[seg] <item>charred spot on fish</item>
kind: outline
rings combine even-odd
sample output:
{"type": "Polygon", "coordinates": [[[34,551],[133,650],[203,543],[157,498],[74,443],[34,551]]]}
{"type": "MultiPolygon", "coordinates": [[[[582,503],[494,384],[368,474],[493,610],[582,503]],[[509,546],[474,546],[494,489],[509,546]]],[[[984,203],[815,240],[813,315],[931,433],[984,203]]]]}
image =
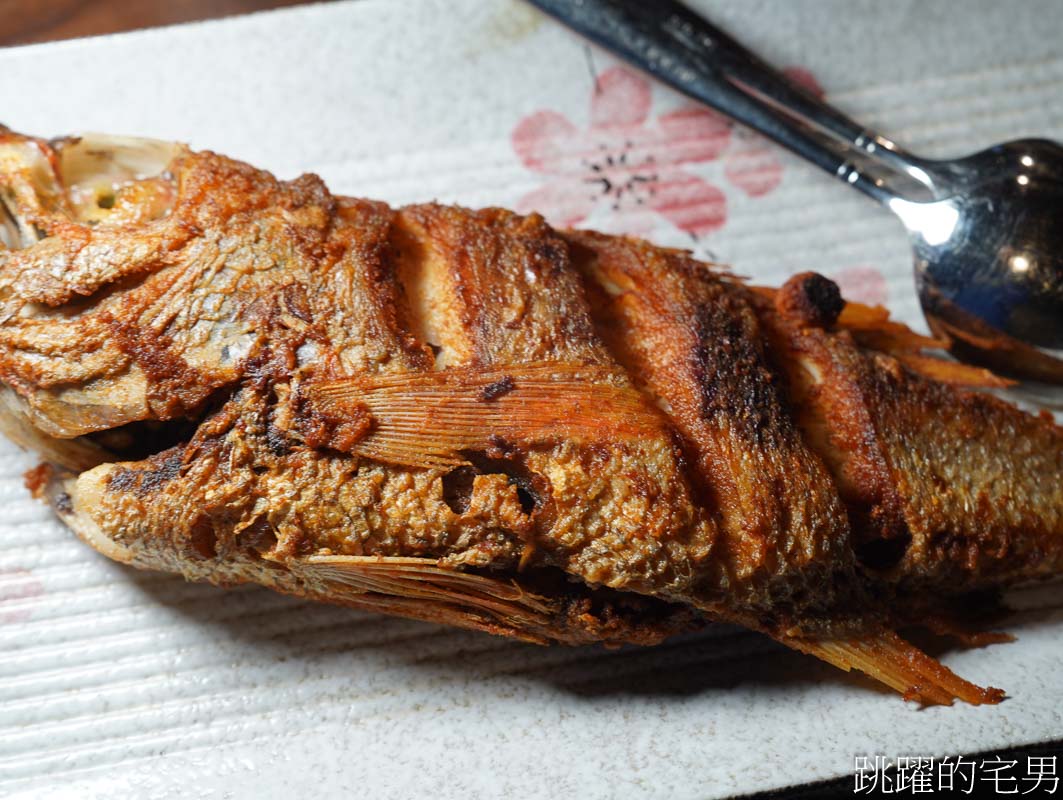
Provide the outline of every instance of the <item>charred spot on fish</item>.
{"type": "Polygon", "coordinates": [[[491,402],[513,391],[517,387],[512,376],[507,375],[487,385],[482,388],[479,393],[479,398],[485,402],[491,402]]]}
{"type": "Polygon", "coordinates": [[[150,457],[147,461],[148,469],[135,469],[118,467],[108,477],[108,490],[116,492],[131,492],[139,497],[156,492],[166,484],[179,476],[183,461],[184,447],[176,447],[150,457]]]}
{"type": "Polygon", "coordinates": [[[555,236],[545,236],[540,234],[549,230],[544,221],[541,217],[537,217],[533,226],[532,235],[528,240],[529,260],[529,266],[534,269],[537,276],[546,275],[553,277],[562,273],[566,268],[569,262],[569,249],[566,243],[555,236]]]}
{"type": "Polygon", "coordinates": [[[479,474],[495,474],[504,475],[510,484],[516,487],[517,498],[523,512],[530,515],[542,511],[551,499],[551,490],[549,480],[544,476],[530,470],[524,462],[523,455],[514,449],[499,446],[488,451],[463,451],[462,455],[470,462],[479,474]]]}
{"type": "Polygon", "coordinates": [[[54,497],[53,502],[53,506],[58,513],[65,514],[73,513],[73,505],[71,495],[64,491],[59,491],[54,497]]]}
{"type": "Polygon", "coordinates": [[[537,508],[540,503],[538,496],[529,489],[517,484],[517,495],[522,511],[526,514],[530,514],[537,508]]]}
{"type": "Polygon", "coordinates": [[[191,552],[203,560],[207,560],[215,558],[217,554],[217,539],[213,524],[208,516],[202,515],[194,523],[188,537],[188,541],[191,552]]]}
{"type": "Polygon", "coordinates": [[[442,479],[442,486],[443,500],[454,514],[464,514],[470,506],[474,480],[478,473],[475,468],[468,466],[462,466],[448,472],[442,479]]]}
{"type": "Polygon", "coordinates": [[[480,452],[481,457],[493,461],[515,461],[521,458],[523,454],[520,448],[516,445],[508,441],[503,437],[497,434],[491,434],[488,438],[489,450],[480,452]]]}
{"type": "Polygon", "coordinates": [[[778,312],[810,327],[828,328],[835,323],[845,304],[837,284],[816,272],[804,272],[793,276],[781,287],[776,296],[775,302],[778,312]]]}
{"type": "Polygon", "coordinates": [[[118,467],[109,474],[107,481],[107,487],[109,491],[120,493],[133,492],[138,484],[138,471],[124,467],[118,467]]]}
{"type": "Polygon", "coordinates": [[[889,569],[897,565],[905,555],[911,542],[910,534],[903,535],[889,538],[881,537],[869,540],[856,546],[855,551],[858,560],[865,566],[873,570],[880,571],[889,569]]]}
{"type": "Polygon", "coordinates": [[[691,354],[696,378],[701,394],[701,412],[706,419],[727,418],[741,425],[745,434],[755,441],[774,427],[787,424],[787,419],[779,410],[771,375],[766,371],[763,354],[758,345],[759,337],[756,321],[747,305],[732,296],[721,294],[699,305],[695,312],[696,343],[691,354]]]}
{"type": "Polygon", "coordinates": [[[271,454],[277,457],[283,457],[289,454],[291,450],[286,434],[280,429],[271,423],[266,425],[266,444],[271,454]]]}
{"type": "Polygon", "coordinates": [[[152,457],[149,461],[153,468],[143,473],[139,486],[141,493],[148,493],[156,490],[179,475],[183,460],[183,448],[175,448],[158,456],[152,457]]]}

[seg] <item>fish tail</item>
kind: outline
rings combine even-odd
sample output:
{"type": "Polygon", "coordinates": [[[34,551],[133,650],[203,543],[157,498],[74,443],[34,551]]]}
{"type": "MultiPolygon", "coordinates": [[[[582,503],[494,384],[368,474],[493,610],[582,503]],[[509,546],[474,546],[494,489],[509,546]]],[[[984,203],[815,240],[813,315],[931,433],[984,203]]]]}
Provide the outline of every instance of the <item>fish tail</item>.
{"type": "Polygon", "coordinates": [[[902,694],[906,700],[914,700],[926,705],[951,705],[957,699],[973,705],[996,704],[1005,698],[1004,690],[992,687],[981,687],[958,676],[934,658],[928,655],[892,631],[887,631],[852,639],[820,639],[780,638],[782,642],[795,649],[817,657],[847,672],[855,668],[902,694]]]}

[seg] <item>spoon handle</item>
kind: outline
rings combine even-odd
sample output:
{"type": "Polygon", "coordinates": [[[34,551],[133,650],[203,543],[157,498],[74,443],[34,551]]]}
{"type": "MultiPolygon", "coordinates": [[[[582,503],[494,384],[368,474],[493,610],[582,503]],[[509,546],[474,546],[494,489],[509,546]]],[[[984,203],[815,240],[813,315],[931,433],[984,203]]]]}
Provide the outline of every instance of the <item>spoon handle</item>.
{"type": "Polygon", "coordinates": [[[873,162],[930,188],[930,178],[911,156],[793,84],[722,31],[674,0],[529,0],[533,4],[575,30],[684,93],[712,107],[768,137],[885,205],[898,196],[892,189],[861,171],[851,157],[873,162]]]}

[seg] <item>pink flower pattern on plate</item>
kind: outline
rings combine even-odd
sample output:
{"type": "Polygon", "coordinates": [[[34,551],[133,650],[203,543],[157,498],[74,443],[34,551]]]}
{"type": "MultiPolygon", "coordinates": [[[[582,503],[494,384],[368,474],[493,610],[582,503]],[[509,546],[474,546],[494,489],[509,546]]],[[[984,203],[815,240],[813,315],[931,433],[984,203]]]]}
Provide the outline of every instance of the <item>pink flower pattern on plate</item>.
{"type": "MultiPolygon", "coordinates": [[[[743,127],[737,126],[735,130],[735,141],[724,157],[724,172],[729,182],[751,197],[756,198],[764,196],[774,190],[782,180],[783,166],[778,157],[779,146],[743,127]]],[[[801,67],[791,67],[782,71],[789,80],[817,97],[822,97],[823,90],[811,72],[801,67]]]]}
{"type": "Polygon", "coordinates": [[[6,604],[43,595],[44,589],[41,583],[28,570],[19,568],[0,569],[0,623],[17,623],[27,619],[32,615],[29,610],[9,607],[5,608],[6,604]]]}
{"type": "MultiPolygon", "coordinates": [[[[720,229],[727,221],[727,198],[723,190],[686,168],[723,158],[725,182],[756,199],[773,191],[781,181],[783,168],[775,146],[708,109],[689,104],[656,116],[655,125],[649,124],[653,91],[649,80],[623,67],[612,67],[598,76],[591,100],[590,126],[582,131],[557,111],[539,110],[521,119],[512,133],[513,148],[527,169],[550,177],[548,181],[517,201],[518,211],[541,211],[557,225],[572,226],[583,222],[599,205],[607,205],[624,233],[646,233],[653,229],[660,215],[695,238],[720,229]]],[[[816,92],[819,88],[807,70],[788,70],[788,76],[816,92]]]]}
{"type": "Polygon", "coordinates": [[[888,285],[886,279],[879,270],[873,267],[861,265],[841,269],[833,276],[833,280],[837,283],[844,298],[869,305],[886,305],[888,298],[888,285]]]}

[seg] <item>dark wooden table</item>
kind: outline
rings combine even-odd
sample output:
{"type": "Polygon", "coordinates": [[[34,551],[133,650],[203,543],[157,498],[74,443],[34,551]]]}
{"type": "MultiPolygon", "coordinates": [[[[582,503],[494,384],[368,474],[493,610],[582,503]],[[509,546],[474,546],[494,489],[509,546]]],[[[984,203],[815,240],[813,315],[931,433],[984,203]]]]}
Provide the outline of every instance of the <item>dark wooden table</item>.
{"type": "Polygon", "coordinates": [[[307,3],[315,0],[0,0],[0,46],[5,46],[93,35],[200,20],[307,3]]]}

